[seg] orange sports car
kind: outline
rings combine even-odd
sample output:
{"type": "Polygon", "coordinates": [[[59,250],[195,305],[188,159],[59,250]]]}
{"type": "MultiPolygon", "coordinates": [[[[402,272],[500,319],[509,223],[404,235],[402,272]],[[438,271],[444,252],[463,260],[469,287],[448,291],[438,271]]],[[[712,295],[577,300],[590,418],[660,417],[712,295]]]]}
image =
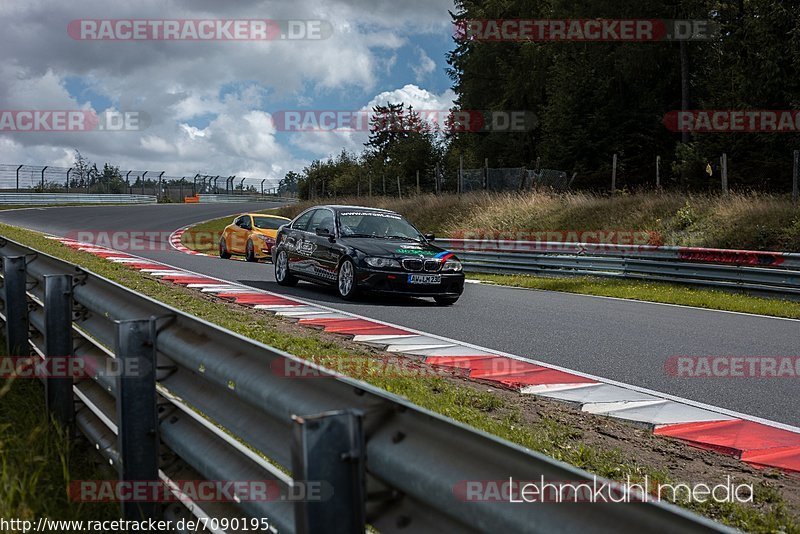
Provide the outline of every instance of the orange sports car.
{"type": "Polygon", "coordinates": [[[228,259],[233,255],[243,255],[248,262],[255,262],[262,258],[271,258],[271,248],[275,243],[275,239],[278,229],[283,225],[292,221],[283,217],[256,213],[240,214],[223,230],[219,243],[219,256],[224,259],[228,259]]]}

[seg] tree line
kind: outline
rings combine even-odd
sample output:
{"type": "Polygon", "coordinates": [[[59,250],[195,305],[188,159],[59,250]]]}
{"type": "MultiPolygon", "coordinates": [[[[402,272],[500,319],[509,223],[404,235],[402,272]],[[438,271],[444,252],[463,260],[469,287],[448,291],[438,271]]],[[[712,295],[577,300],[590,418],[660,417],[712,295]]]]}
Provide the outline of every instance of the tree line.
{"type": "MultiPolygon", "coordinates": [[[[679,110],[799,110],[800,97],[800,0],[599,0],[589,3],[572,0],[457,0],[452,22],[457,25],[473,20],[516,19],[625,19],[702,20],[713,24],[714,34],[706,40],[640,42],[516,41],[490,41],[470,39],[454,32],[454,46],[447,56],[448,72],[457,95],[456,110],[502,111],[523,110],[537,118],[531,128],[518,132],[449,129],[444,135],[424,129],[396,132],[374,128],[362,154],[344,152],[326,160],[315,161],[298,173],[287,174],[285,186],[292,183],[301,196],[365,193],[371,183],[373,193],[383,193],[383,183],[390,180],[389,193],[405,192],[416,189],[416,171],[420,171],[423,190],[434,191],[436,178],[441,176],[444,190],[454,189],[460,160],[468,167],[482,167],[487,158],[491,167],[545,167],[578,174],[574,187],[599,190],[608,189],[613,154],[618,154],[618,187],[654,186],[657,156],[662,186],[694,190],[718,189],[719,157],[727,154],[731,187],[783,193],[791,188],[793,149],[800,149],[799,133],[680,133],[666,127],[665,117],[679,110]]],[[[420,117],[402,103],[389,103],[373,110],[376,114],[401,115],[412,123],[420,117]]]]}

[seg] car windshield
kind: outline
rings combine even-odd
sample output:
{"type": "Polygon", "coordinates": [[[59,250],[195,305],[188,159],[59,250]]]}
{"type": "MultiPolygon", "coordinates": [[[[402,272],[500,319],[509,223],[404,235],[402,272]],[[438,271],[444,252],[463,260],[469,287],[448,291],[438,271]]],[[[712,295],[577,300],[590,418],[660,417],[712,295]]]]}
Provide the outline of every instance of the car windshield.
{"type": "Polygon", "coordinates": [[[393,213],[352,211],[340,213],[338,217],[340,233],[344,237],[370,237],[388,239],[406,239],[420,242],[423,238],[417,229],[402,217],[393,213]]]}
{"type": "Polygon", "coordinates": [[[277,229],[284,224],[286,224],[288,221],[281,219],[274,218],[270,217],[252,217],[256,228],[263,229],[277,229]]]}

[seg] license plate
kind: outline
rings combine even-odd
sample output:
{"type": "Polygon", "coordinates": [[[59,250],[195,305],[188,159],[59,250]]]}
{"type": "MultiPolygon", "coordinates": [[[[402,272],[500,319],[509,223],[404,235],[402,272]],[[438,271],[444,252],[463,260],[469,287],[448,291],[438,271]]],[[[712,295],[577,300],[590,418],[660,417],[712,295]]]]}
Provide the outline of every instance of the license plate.
{"type": "Polygon", "coordinates": [[[441,283],[441,275],[427,275],[410,274],[408,277],[408,284],[418,284],[433,285],[441,283]]]}

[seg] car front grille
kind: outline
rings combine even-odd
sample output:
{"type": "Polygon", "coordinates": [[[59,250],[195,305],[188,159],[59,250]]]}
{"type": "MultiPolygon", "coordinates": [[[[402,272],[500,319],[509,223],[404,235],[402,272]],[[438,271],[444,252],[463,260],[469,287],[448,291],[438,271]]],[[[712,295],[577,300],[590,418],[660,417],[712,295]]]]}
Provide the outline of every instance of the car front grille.
{"type": "Polygon", "coordinates": [[[404,268],[409,271],[422,271],[424,264],[423,260],[419,259],[405,259],[401,261],[404,268]]]}
{"type": "Polygon", "coordinates": [[[442,264],[437,260],[429,259],[424,261],[424,270],[427,272],[435,272],[439,270],[442,264]]]}

